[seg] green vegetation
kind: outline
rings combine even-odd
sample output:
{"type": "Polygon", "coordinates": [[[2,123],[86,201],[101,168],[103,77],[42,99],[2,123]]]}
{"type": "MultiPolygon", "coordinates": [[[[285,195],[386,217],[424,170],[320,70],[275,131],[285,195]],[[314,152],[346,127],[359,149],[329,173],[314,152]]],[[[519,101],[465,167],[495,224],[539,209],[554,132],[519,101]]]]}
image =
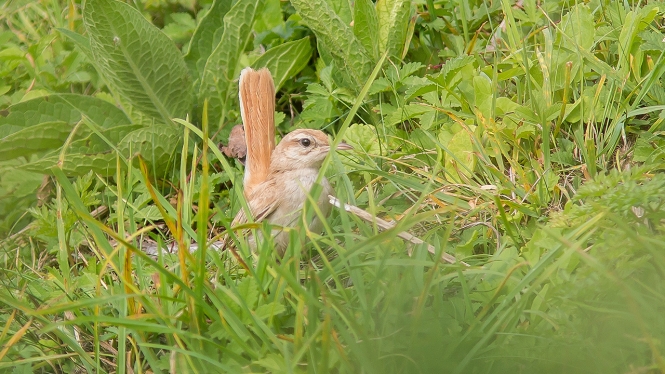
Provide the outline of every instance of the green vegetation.
{"type": "MultiPolygon", "coordinates": [[[[0,5],[0,365],[1,372],[236,373],[240,372],[309,373],[660,373],[665,372],[665,190],[663,121],[665,117],[664,3],[596,0],[587,1],[297,0],[158,0],[121,2],[116,0],[9,0],[0,5]],[[324,166],[339,198],[397,225],[386,232],[344,210],[333,210],[322,233],[293,230],[285,258],[277,260],[267,242],[253,261],[246,243],[237,239],[242,262],[212,245],[228,230],[233,216],[243,205],[240,164],[217,150],[239,119],[236,78],[243,67],[269,67],[278,86],[276,121],[281,134],[300,127],[319,128],[355,146],[355,152],[331,156],[324,166]],[[404,230],[471,266],[444,263],[423,244],[413,245],[397,236],[404,230]]],[[[308,206],[304,220],[321,212],[308,206]]],[[[243,228],[269,230],[265,225],[249,224],[243,228]]]]}

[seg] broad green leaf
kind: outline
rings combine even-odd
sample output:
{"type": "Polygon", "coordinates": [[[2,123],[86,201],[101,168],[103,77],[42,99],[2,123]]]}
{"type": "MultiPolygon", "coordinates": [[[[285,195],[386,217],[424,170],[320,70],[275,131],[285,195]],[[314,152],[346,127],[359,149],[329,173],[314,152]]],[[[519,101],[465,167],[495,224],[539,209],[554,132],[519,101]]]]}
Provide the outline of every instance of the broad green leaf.
{"type": "Polygon", "coordinates": [[[345,23],[350,25],[353,20],[352,2],[349,0],[327,0],[328,4],[331,8],[345,23]]]}
{"type": "Polygon", "coordinates": [[[491,117],[493,92],[492,86],[491,79],[484,74],[481,74],[473,78],[474,93],[475,105],[477,109],[480,113],[486,120],[491,117]]]}
{"type": "Polygon", "coordinates": [[[106,153],[113,150],[128,134],[144,127],[143,125],[135,124],[123,125],[107,129],[98,133],[91,133],[84,138],[73,141],[67,151],[67,153],[78,153],[92,155],[100,153],[106,153]]]}
{"type": "Polygon", "coordinates": [[[210,9],[202,19],[196,29],[192,37],[187,55],[185,56],[185,60],[195,80],[199,80],[205,67],[206,61],[221,38],[224,30],[224,17],[231,8],[233,1],[229,0],[215,0],[210,9]]]}
{"type": "Polygon", "coordinates": [[[190,109],[191,101],[191,79],[181,53],[169,38],[144,18],[142,14],[129,5],[115,0],[94,0],[86,3],[84,10],[84,22],[90,38],[91,49],[97,65],[111,87],[134,107],[144,113],[169,123],[173,117],[184,118],[190,109]]]}
{"type": "Polygon", "coordinates": [[[23,102],[42,97],[47,96],[51,93],[50,92],[44,89],[34,89],[30,91],[29,91],[23,95],[19,102],[23,102]]]}
{"type": "Polygon", "coordinates": [[[127,124],[130,122],[124,112],[108,102],[94,97],[72,94],[53,94],[22,102],[0,111],[0,139],[24,128],[46,122],[62,121],[70,124],[74,124],[81,120],[84,116],[97,126],[104,128],[127,124]]]}
{"type": "Polygon", "coordinates": [[[382,54],[387,50],[389,56],[401,60],[401,56],[406,39],[411,12],[411,0],[377,0],[376,7],[376,11],[378,18],[379,29],[378,33],[379,53],[382,54]]]}
{"type": "MultiPolygon", "coordinates": [[[[574,41],[575,45],[570,47],[574,50],[580,48],[586,51],[590,50],[594,43],[595,30],[594,23],[594,19],[590,9],[586,4],[579,4],[572,7],[568,13],[563,16],[559,25],[561,32],[568,36],[574,41]]],[[[561,43],[560,39],[557,43],[561,43]]]]}
{"type": "Polygon", "coordinates": [[[644,132],[638,136],[634,147],[633,156],[633,162],[645,162],[650,161],[654,162],[655,160],[662,159],[665,154],[665,140],[661,138],[663,137],[644,132]]]}
{"type": "Polygon", "coordinates": [[[7,238],[6,234],[15,232],[23,227],[28,223],[25,216],[26,211],[37,199],[36,192],[43,180],[43,175],[13,168],[12,166],[18,166],[23,161],[17,160],[13,160],[12,164],[4,163],[0,166],[0,218],[0,238],[7,238]]]}
{"type": "Polygon", "coordinates": [[[2,49],[0,52],[0,61],[7,62],[5,61],[20,60],[18,61],[23,60],[26,54],[26,52],[17,47],[9,47],[2,49]]]}
{"type": "Polygon", "coordinates": [[[628,74],[630,66],[630,58],[632,50],[635,46],[633,45],[639,32],[643,31],[654,19],[658,12],[658,7],[652,6],[640,10],[630,11],[626,16],[619,37],[619,43],[618,47],[620,71],[624,74],[628,74]]]}
{"type": "Polygon", "coordinates": [[[255,68],[260,68],[265,67],[269,69],[273,77],[277,91],[288,79],[293,77],[304,68],[305,68],[312,54],[312,50],[309,37],[304,38],[296,41],[288,42],[273,48],[267,51],[251,65],[255,68]]]}
{"type": "Polygon", "coordinates": [[[215,129],[222,125],[224,109],[233,92],[232,83],[238,77],[238,61],[251,35],[252,26],[263,5],[263,0],[246,0],[235,3],[224,17],[224,29],[221,39],[207,60],[202,76],[199,94],[199,101],[209,100],[209,120],[215,129]]]}
{"type": "MultiPolygon", "coordinates": [[[[67,154],[62,165],[62,169],[65,174],[69,176],[79,176],[87,174],[91,171],[102,176],[111,176],[115,174],[116,166],[116,157],[115,153],[109,152],[109,153],[89,155],[76,153],[74,154],[67,154]]],[[[58,164],[59,156],[57,152],[48,156],[21,166],[18,169],[46,174],[50,174],[50,170],[58,164]]]]}
{"type": "Polygon", "coordinates": [[[371,0],[356,0],[354,7],[354,23],[353,28],[354,34],[365,48],[374,60],[378,60],[379,54],[379,25],[377,13],[374,5],[371,0]]]}
{"type": "Polygon", "coordinates": [[[0,139],[0,161],[29,155],[43,151],[55,149],[61,147],[73,129],[73,124],[60,121],[53,122],[46,122],[25,128],[0,139]]]}
{"type": "Polygon", "coordinates": [[[653,68],[645,78],[640,86],[640,91],[633,103],[634,106],[638,105],[643,100],[652,105],[652,108],[656,104],[661,104],[665,102],[665,97],[663,89],[659,83],[662,82],[661,78],[665,73],[665,60],[662,55],[657,61],[653,68]]]}
{"type": "MultiPolygon", "coordinates": [[[[99,133],[112,144],[118,144],[117,148],[123,158],[129,159],[139,154],[156,170],[161,171],[168,166],[173,155],[181,148],[182,134],[181,130],[173,124],[146,127],[134,125],[119,126],[99,133]]],[[[87,137],[76,141],[66,150],[62,170],[69,176],[76,176],[83,175],[91,171],[104,176],[114,175],[116,168],[116,154],[110,145],[97,134],[92,134],[87,137]]],[[[23,170],[44,173],[50,173],[51,168],[57,165],[61,150],[57,149],[40,159],[18,167],[23,170]]]]}
{"type": "Polygon", "coordinates": [[[520,105],[516,103],[508,98],[502,96],[496,99],[496,108],[495,108],[497,116],[502,116],[508,113],[514,112],[520,105]]]}
{"type": "Polygon", "coordinates": [[[462,129],[454,135],[447,145],[447,151],[450,153],[446,155],[445,164],[446,168],[453,177],[456,182],[460,182],[464,180],[464,176],[468,177],[472,175],[475,166],[476,158],[473,149],[473,144],[471,136],[467,129],[462,129]]]}
{"type": "Polygon", "coordinates": [[[594,87],[586,90],[576,102],[567,106],[564,118],[567,121],[573,123],[580,121],[591,121],[592,119],[613,118],[617,116],[619,110],[621,109],[619,105],[606,105],[606,103],[610,103],[612,95],[607,86],[603,86],[596,101],[595,94],[597,87],[594,87]]]}
{"type": "Polygon", "coordinates": [[[366,81],[373,67],[372,60],[369,54],[354,34],[349,24],[345,23],[335,12],[325,0],[293,0],[291,2],[305,23],[316,35],[320,53],[329,55],[339,72],[334,75],[339,84],[358,92],[362,83],[366,81]]]}
{"type": "Polygon", "coordinates": [[[131,132],[124,137],[117,147],[122,156],[129,159],[139,154],[143,157],[148,164],[153,166],[160,170],[168,165],[170,160],[176,151],[180,150],[183,135],[181,129],[175,125],[171,124],[160,124],[142,128],[131,132]]]}
{"type": "Polygon", "coordinates": [[[281,0],[265,0],[264,6],[256,20],[253,28],[255,33],[259,34],[270,31],[278,27],[284,27],[285,25],[284,18],[282,12],[281,0]]]}

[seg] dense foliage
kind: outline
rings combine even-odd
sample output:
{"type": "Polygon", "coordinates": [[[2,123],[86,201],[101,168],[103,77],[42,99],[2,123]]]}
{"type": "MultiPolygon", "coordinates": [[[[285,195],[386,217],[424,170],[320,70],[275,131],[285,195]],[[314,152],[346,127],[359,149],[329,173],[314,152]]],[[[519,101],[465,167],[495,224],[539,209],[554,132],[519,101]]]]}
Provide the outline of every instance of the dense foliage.
{"type": "MultiPolygon", "coordinates": [[[[664,4],[660,2],[587,1],[235,0],[157,0],[122,2],[117,0],[10,0],[0,5],[0,337],[0,369],[10,372],[155,372],[468,373],[504,372],[665,373],[665,207],[663,161],[665,105],[664,4]],[[237,77],[244,66],[270,68],[278,88],[276,123],[281,134],[300,127],[321,129],[354,145],[354,153],[330,156],[323,166],[340,199],[396,224],[385,232],[345,210],[334,210],[321,233],[293,230],[287,256],[278,260],[267,242],[253,260],[246,243],[236,236],[243,262],[214,246],[243,206],[240,164],[217,149],[238,122],[237,77]],[[427,242],[415,245],[397,236],[406,231],[427,242]],[[460,261],[452,265],[440,261],[442,250],[460,261]]],[[[321,213],[307,207],[304,220],[321,213]]],[[[269,230],[265,225],[249,224],[246,228],[269,230]]]]}

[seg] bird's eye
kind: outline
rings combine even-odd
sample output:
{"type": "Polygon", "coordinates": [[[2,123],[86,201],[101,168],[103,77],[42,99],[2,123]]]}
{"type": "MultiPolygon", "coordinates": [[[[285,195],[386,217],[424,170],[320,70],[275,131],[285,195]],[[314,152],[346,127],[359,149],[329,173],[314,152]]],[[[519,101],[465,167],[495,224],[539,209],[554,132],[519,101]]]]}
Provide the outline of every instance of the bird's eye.
{"type": "Polygon", "coordinates": [[[309,139],[305,138],[300,140],[300,144],[304,147],[309,147],[311,145],[311,141],[309,139]]]}

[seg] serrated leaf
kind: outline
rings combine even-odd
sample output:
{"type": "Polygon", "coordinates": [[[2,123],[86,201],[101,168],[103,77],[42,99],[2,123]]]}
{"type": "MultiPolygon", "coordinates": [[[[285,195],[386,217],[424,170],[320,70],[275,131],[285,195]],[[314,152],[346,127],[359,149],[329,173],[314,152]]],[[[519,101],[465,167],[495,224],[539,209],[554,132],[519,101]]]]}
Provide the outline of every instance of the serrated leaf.
{"type": "Polygon", "coordinates": [[[470,65],[474,60],[474,56],[463,55],[451,59],[445,62],[441,69],[441,72],[437,75],[433,77],[428,75],[427,78],[434,82],[439,84],[444,87],[451,87],[456,83],[453,80],[453,78],[457,72],[466,67],[470,65]]]}
{"type": "Polygon", "coordinates": [[[151,221],[157,221],[163,219],[163,217],[157,206],[153,205],[149,205],[135,212],[135,217],[140,220],[151,221]]]}
{"type": "Polygon", "coordinates": [[[259,289],[257,283],[255,279],[250,277],[246,277],[237,286],[237,291],[239,295],[243,300],[248,307],[253,309],[257,303],[259,299],[259,289]]]}
{"type": "Polygon", "coordinates": [[[412,75],[422,68],[424,65],[418,62],[410,62],[402,65],[399,69],[399,79],[402,80],[412,75]]]}
{"type": "Polygon", "coordinates": [[[224,17],[224,29],[221,39],[207,60],[202,76],[199,94],[199,102],[208,99],[209,104],[208,109],[209,121],[215,129],[222,125],[225,104],[230,101],[233,92],[232,85],[238,74],[237,69],[238,61],[251,35],[252,26],[263,4],[263,0],[244,0],[234,4],[224,17]]]}
{"type": "Polygon", "coordinates": [[[289,368],[286,363],[284,356],[272,353],[270,353],[253,363],[267,369],[268,372],[277,373],[284,373],[289,371],[289,368]]]}
{"type": "Polygon", "coordinates": [[[393,85],[391,81],[384,77],[380,77],[375,80],[372,84],[369,91],[368,92],[369,96],[380,92],[388,92],[393,86],[393,85]]]}
{"type": "Polygon", "coordinates": [[[270,49],[255,61],[252,67],[256,69],[264,67],[268,68],[272,75],[277,90],[289,79],[293,77],[304,68],[305,68],[312,54],[312,50],[309,38],[306,37],[299,40],[288,42],[276,47],[270,49]]]}
{"type": "Polygon", "coordinates": [[[97,126],[101,128],[107,128],[131,122],[124,112],[108,102],[94,97],[72,94],[54,94],[18,103],[0,112],[0,139],[24,128],[46,122],[62,121],[71,124],[79,122],[84,116],[97,126]]]}
{"type": "Polygon", "coordinates": [[[648,30],[640,33],[640,36],[644,42],[640,45],[640,49],[644,51],[661,51],[665,48],[665,44],[663,41],[663,33],[655,32],[648,30]]]}
{"type": "Polygon", "coordinates": [[[352,124],[347,130],[345,134],[345,140],[355,148],[356,150],[364,152],[371,155],[379,155],[381,150],[376,131],[373,126],[362,124],[352,124]]]}
{"type": "Polygon", "coordinates": [[[193,34],[196,28],[196,22],[189,13],[180,12],[182,13],[172,13],[168,16],[172,22],[168,23],[160,30],[176,43],[182,43],[190,41],[193,34]]]}
{"type": "Polygon", "coordinates": [[[384,105],[383,107],[385,115],[384,120],[386,126],[393,126],[397,124],[428,112],[436,110],[426,105],[414,104],[408,104],[403,106],[395,108],[387,105],[384,105]]]}
{"type": "Polygon", "coordinates": [[[651,161],[662,158],[664,153],[665,140],[664,140],[659,136],[648,133],[641,133],[637,139],[634,147],[633,156],[633,161],[638,162],[644,162],[651,161]]]}
{"type": "Polygon", "coordinates": [[[61,147],[69,135],[73,128],[72,124],[61,121],[55,121],[53,122],[46,122],[20,130],[0,139],[0,161],[26,156],[43,151],[55,149],[61,147]]]}
{"type": "Polygon", "coordinates": [[[401,60],[401,56],[406,39],[409,21],[411,13],[411,0],[377,0],[376,5],[376,11],[378,19],[379,28],[378,30],[379,54],[383,54],[387,50],[389,56],[401,60]]]}
{"type": "Polygon", "coordinates": [[[191,80],[184,59],[172,40],[144,18],[142,14],[129,5],[115,0],[97,0],[86,2],[84,9],[84,21],[90,40],[91,50],[97,65],[111,87],[134,107],[147,115],[170,123],[172,117],[184,118],[191,106],[191,80]]]}
{"type": "Polygon", "coordinates": [[[255,313],[256,317],[262,320],[270,319],[269,318],[280,314],[286,311],[286,307],[280,303],[275,301],[268,304],[261,305],[256,308],[255,313]]]}
{"type": "Polygon", "coordinates": [[[371,0],[356,0],[354,6],[354,23],[353,28],[354,34],[365,48],[374,61],[378,60],[379,54],[379,34],[378,36],[379,26],[378,18],[374,4],[371,0]]]}
{"type": "Polygon", "coordinates": [[[303,121],[308,122],[308,127],[320,128],[334,116],[339,114],[338,112],[329,99],[319,96],[311,96],[304,102],[304,109],[299,117],[303,121]]]}
{"type": "Polygon", "coordinates": [[[218,44],[224,30],[224,17],[231,8],[233,2],[229,0],[215,0],[208,13],[204,16],[195,30],[191,40],[189,49],[185,58],[187,64],[194,79],[199,80],[202,75],[207,60],[216,45],[218,44]]]}
{"type": "Polygon", "coordinates": [[[351,89],[355,92],[359,91],[363,82],[368,78],[373,66],[373,61],[366,49],[355,36],[351,27],[340,18],[325,0],[292,0],[291,2],[307,26],[315,33],[321,55],[327,54],[334,63],[339,72],[334,75],[338,84],[351,89]]]}

